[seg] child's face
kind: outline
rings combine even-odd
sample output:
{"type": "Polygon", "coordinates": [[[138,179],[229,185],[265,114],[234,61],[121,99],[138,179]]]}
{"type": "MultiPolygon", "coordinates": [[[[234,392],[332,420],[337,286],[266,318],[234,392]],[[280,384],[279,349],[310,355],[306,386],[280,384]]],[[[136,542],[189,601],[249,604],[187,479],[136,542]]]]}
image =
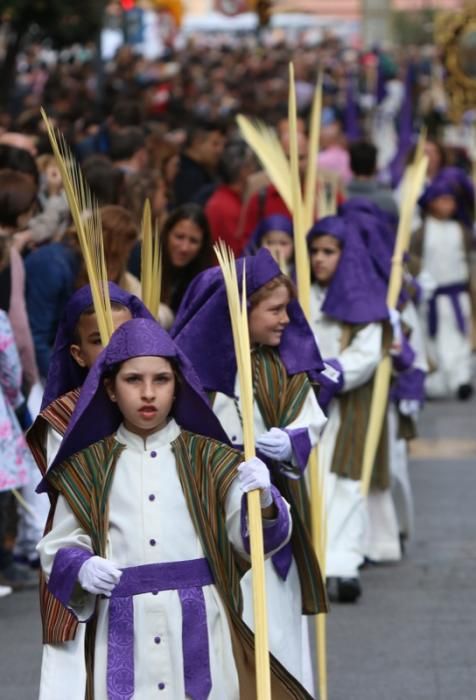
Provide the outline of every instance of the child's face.
{"type": "MultiPolygon", "coordinates": [[[[72,344],[70,347],[70,353],[78,364],[82,367],[89,369],[94,363],[96,359],[103,349],[97,322],[97,318],[95,313],[81,315],[77,327],[77,334],[80,340],[80,344],[72,344]]],[[[112,315],[114,331],[127,321],[132,319],[132,315],[127,307],[112,310],[112,315]]]]}
{"type": "Polygon", "coordinates": [[[109,397],[112,401],[116,402],[124,418],[124,424],[127,429],[143,437],[150,435],[164,426],[171,411],[175,392],[175,376],[170,362],[164,357],[144,356],[129,359],[122,364],[115,378],[105,384],[109,397]]]}
{"type": "Polygon", "coordinates": [[[442,220],[447,220],[452,218],[455,213],[457,204],[455,198],[451,195],[441,195],[430,202],[429,207],[429,213],[436,218],[442,220]]]}
{"type": "Polygon", "coordinates": [[[53,164],[46,167],[45,174],[48,187],[53,190],[60,190],[62,186],[62,181],[61,174],[59,168],[53,164]]]}
{"type": "Polygon", "coordinates": [[[287,263],[291,262],[294,250],[293,240],[289,235],[281,231],[271,231],[265,234],[262,239],[262,247],[267,248],[279,263],[282,259],[287,263]]]}
{"type": "Polygon", "coordinates": [[[288,290],[283,284],[271,291],[269,295],[258,303],[249,314],[249,331],[251,343],[275,347],[279,345],[284,331],[289,322],[289,318],[287,312],[287,307],[290,301],[290,296],[288,290]]]}
{"type": "Polygon", "coordinates": [[[341,254],[341,249],[338,240],[332,236],[328,235],[324,235],[315,239],[311,242],[310,249],[311,266],[313,275],[317,282],[323,286],[327,286],[333,278],[339,262],[341,254]]]}

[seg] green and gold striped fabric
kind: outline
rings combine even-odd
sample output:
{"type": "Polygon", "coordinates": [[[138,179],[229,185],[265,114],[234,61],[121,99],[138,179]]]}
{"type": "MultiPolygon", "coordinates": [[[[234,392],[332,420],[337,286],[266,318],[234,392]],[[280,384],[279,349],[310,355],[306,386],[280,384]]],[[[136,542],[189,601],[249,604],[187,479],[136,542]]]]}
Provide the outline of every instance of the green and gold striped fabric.
{"type": "MultiPolygon", "coordinates": [[[[306,373],[300,373],[292,376],[288,375],[277,351],[269,347],[261,347],[253,352],[252,359],[255,399],[267,428],[276,427],[286,427],[296,419],[302,408],[309,391],[313,390],[306,373]]],[[[303,614],[315,614],[327,610],[326,594],[321,572],[310,537],[310,504],[304,479],[290,479],[275,471],[273,480],[282,495],[290,503],[293,522],[292,547],[300,578],[303,606],[303,614]]]]}

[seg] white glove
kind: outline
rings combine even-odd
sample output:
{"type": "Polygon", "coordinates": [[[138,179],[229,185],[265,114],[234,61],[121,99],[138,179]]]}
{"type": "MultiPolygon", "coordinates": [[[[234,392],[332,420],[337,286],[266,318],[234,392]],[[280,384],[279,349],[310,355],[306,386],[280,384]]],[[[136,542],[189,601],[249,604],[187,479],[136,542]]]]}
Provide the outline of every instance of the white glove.
{"type": "Polygon", "coordinates": [[[409,416],[415,418],[418,416],[420,409],[420,401],[413,399],[403,399],[399,401],[399,410],[401,414],[405,416],[409,416]]]}
{"type": "Polygon", "coordinates": [[[371,94],[364,94],[359,97],[359,106],[365,111],[370,111],[375,105],[376,99],[375,101],[375,96],[371,94]]]}
{"type": "Polygon", "coordinates": [[[112,591],[118,583],[122,575],[122,571],[117,568],[112,562],[99,556],[93,556],[84,562],[78,573],[78,581],[83,589],[95,595],[103,595],[109,598],[112,591]]]}
{"type": "Polygon", "coordinates": [[[289,436],[284,430],[274,427],[260,436],[256,441],[256,446],[258,450],[267,457],[279,461],[291,461],[293,454],[291,440],[289,436]]]}
{"type": "Polygon", "coordinates": [[[389,316],[389,320],[392,326],[393,335],[392,344],[390,351],[390,355],[398,355],[401,351],[403,344],[403,333],[401,325],[401,316],[399,311],[390,307],[388,310],[389,316]]]}
{"type": "Polygon", "coordinates": [[[273,498],[271,488],[271,483],[269,470],[262,460],[254,456],[253,458],[240,464],[238,468],[238,478],[242,492],[247,493],[256,489],[261,489],[260,499],[261,508],[266,508],[273,502],[273,498]]]}

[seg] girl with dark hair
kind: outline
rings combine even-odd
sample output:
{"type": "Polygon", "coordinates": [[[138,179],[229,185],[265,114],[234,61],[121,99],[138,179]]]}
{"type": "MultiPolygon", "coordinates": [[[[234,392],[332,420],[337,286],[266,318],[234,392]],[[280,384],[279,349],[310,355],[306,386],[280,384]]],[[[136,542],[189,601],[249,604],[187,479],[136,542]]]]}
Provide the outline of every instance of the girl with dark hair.
{"type": "MultiPolygon", "coordinates": [[[[211,235],[207,220],[202,208],[196,204],[185,204],[174,210],[165,221],[162,230],[161,236],[163,267],[162,272],[161,311],[159,320],[166,329],[172,326],[174,317],[186,292],[189,285],[196,276],[214,263],[214,258],[211,235]]],[[[128,269],[133,275],[140,276],[141,245],[137,244],[134,249],[129,260],[128,269]]]]}
{"type": "Polygon", "coordinates": [[[189,284],[199,273],[212,265],[214,261],[211,237],[208,223],[202,208],[195,204],[184,204],[171,213],[165,222],[162,232],[163,268],[162,289],[162,301],[166,304],[176,313],[189,284]]]}

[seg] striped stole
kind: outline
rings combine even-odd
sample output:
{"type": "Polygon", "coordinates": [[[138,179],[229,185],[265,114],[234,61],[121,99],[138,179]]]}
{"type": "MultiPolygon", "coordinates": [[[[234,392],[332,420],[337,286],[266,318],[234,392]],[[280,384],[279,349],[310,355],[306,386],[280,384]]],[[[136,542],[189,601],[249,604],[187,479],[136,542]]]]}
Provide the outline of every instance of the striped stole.
{"type": "Polygon", "coordinates": [[[211,566],[216,584],[223,598],[237,614],[241,614],[242,605],[239,572],[236,565],[235,556],[227,535],[224,509],[224,505],[229,488],[237,473],[237,469],[243,458],[241,453],[218,442],[183,430],[178,438],[171,444],[177,464],[180,481],[195,528],[200,538],[205,555],[211,566]]]}
{"type": "MultiPolygon", "coordinates": [[[[81,389],[77,388],[56,399],[43,410],[32,425],[26,436],[27,442],[42,476],[46,473],[47,465],[46,444],[48,427],[50,426],[63,436],[65,433],[80,394],[81,389]]],[[[39,592],[43,642],[45,644],[53,644],[74,640],[78,623],[74,615],[61,604],[49,591],[42,571],[40,570],[39,592]]],[[[51,506],[45,526],[44,535],[51,531],[57,499],[57,493],[51,491],[49,495],[51,506]]]]}
{"type": "MultiPolygon", "coordinates": [[[[361,477],[363,454],[369,419],[374,380],[373,377],[369,382],[349,392],[344,393],[338,398],[340,410],[340,425],[336,440],[332,462],[331,471],[341,477],[359,481],[361,477]]],[[[385,420],[372,473],[371,487],[385,490],[389,488],[390,484],[388,449],[388,433],[387,416],[385,420]]]]}
{"type": "MultiPolygon", "coordinates": [[[[359,481],[361,477],[364,447],[370,414],[370,408],[373,390],[374,376],[367,383],[349,392],[345,392],[337,397],[340,410],[340,424],[336,440],[331,467],[331,471],[341,477],[359,481]]],[[[386,490],[390,485],[388,434],[388,419],[386,414],[372,474],[371,487],[386,490]]],[[[345,324],[343,330],[343,339],[342,350],[349,346],[355,336],[364,326],[345,324]]],[[[391,329],[389,324],[384,324],[382,347],[387,349],[391,343],[391,329]]]]}
{"type": "MultiPolygon", "coordinates": [[[[296,419],[302,408],[309,391],[313,390],[307,375],[303,372],[289,377],[276,350],[269,347],[261,347],[252,353],[253,374],[255,398],[267,429],[274,427],[284,428],[296,419]]],[[[327,610],[325,587],[310,536],[310,504],[304,479],[289,479],[275,470],[272,475],[274,482],[282,495],[290,503],[293,522],[293,529],[291,541],[300,579],[304,614],[314,614],[327,610]]]]}
{"type": "Polygon", "coordinates": [[[80,388],[77,388],[56,399],[42,411],[26,434],[26,439],[40,471],[43,477],[47,469],[46,441],[47,435],[47,430],[49,426],[56,430],[60,435],[64,435],[80,394],[80,388]]]}
{"type": "Polygon", "coordinates": [[[47,474],[48,481],[58,492],[64,496],[80,525],[91,538],[94,552],[100,556],[105,556],[106,548],[108,521],[108,496],[116,463],[124,447],[111,436],[96,443],[74,455],[53,471],[47,474]]]}

